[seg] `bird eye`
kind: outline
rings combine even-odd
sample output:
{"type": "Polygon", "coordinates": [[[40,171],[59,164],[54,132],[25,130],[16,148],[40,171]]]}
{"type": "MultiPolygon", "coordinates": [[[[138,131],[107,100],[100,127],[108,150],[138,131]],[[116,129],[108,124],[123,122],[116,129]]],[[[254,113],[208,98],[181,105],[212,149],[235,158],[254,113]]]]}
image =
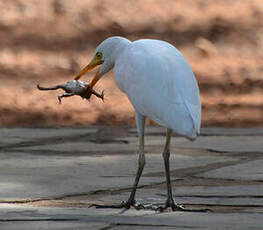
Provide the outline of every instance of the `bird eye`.
{"type": "Polygon", "coordinates": [[[99,52],[96,54],[97,58],[102,58],[102,53],[99,52]]]}

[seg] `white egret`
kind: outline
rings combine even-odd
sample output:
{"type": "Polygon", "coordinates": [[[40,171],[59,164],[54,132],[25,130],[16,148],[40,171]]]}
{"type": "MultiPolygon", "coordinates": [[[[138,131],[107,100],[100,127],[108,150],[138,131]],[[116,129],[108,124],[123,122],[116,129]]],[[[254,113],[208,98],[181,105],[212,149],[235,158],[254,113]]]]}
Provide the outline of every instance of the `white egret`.
{"type": "Polygon", "coordinates": [[[145,118],[148,117],[167,128],[165,146],[163,152],[163,157],[165,166],[167,186],[167,199],[165,205],[160,210],[170,207],[174,210],[186,210],[181,206],[174,202],[172,195],[172,191],[170,179],[169,159],[170,155],[170,141],[172,132],[183,136],[194,141],[200,131],[201,115],[201,105],[198,85],[191,68],[184,56],[172,45],[164,41],[149,39],[143,39],[132,42],[125,38],[121,37],[110,37],[102,42],[96,49],[92,61],[74,78],[77,80],[96,66],[101,65],[95,76],[92,80],[89,86],[92,88],[103,75],[114,68],[114,74],[115,80],[118,86],[128,97],[135,109],[135,115],[138,135],[139,137],[139,156],[137,173],[130,196],[127,202],[120,205],[102,206],[101,207],[121,208],[122,207],[129,208],[132,206],[139,208],[135,200],[135,195],[137,186],[145,164],[144,143],[144,132],[145,118]]]}

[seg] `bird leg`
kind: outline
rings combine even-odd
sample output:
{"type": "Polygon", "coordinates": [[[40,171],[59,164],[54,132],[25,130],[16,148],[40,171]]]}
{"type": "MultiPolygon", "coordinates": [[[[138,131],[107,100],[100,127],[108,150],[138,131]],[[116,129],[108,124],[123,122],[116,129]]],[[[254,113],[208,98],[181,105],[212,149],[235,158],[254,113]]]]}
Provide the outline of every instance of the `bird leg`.
{"type": "Polygon", "coordinates": [[[173,201],[172,190],[170,178],[170,166],[169,162],[170,154],[170,143],[172,132],[172,130],[171,129],[167,129],[166,136],[166,142],[163,153],[163,156],[165,168],[166,177],[167,189],[167,199],[164,207],[158,207],[156,211],[160,211],[161,212],[168,208],[169,207],[171,207],[172,211],[180,211],[184,209],[185,208],[181,205],[179,205],[173,201]]]}
{"type": "MultiPolygon", "coordinates": [[[[138,167],[136,177],[134,182],[132,191],[129,198],[127,202],[128,205],[134,205],[136,203],[135,198],[136,191],[138,184],[140,178],[145,165],[145,161],[144,146],[144,137],[143,135],[140,139],[140,145],[139,149],[140,153],[139,152],[138,167]]],[[[140,204],[139,206],[143,208],[140,204]]]]}
{"type": "Polygon", "coordinates": [[[101,205],[93,204],[89,207],[104,208],[124,208],[129,209],[131,206],[138,210],[140,209],[144,209],[144,206],[136,202],[135,197],[136,191],[138,184],[140,178],[144,167],[145,165],[144,143],[144,136],[141,136],[139,140],[139,153],[138,166],[136,175],[132,190],[132,191],[129,197],[128,201],[122,203],[118,205],[101,205]]]}
{"type": "Polygon", "coordinates": [[[172,194],[172,190],[170,176],[170,166],[169,162],[170,154],[170,142],[172,134],[172,130],[171,129],[167,129],[166,136],[166,142],[163,153],[163,156],[165,168],[166,177],[167,191],[167,199],[164,206],[160,206],[148,205],[147,208],[148,209],[154,210],[158,212],[162,212],[168,208],[170,207],[172,210],[173,211],[179,211],[198,212],[203,212],[212,211],[208,209],[189,209],[184,207],[184,205],[177,204],[174,200],[172,194]]]}
{"type": "Polygon", "coordinates": [[[173,211],[177,211],[200,212],[205,212],[212,211],[209,209],[190,209],[186,208],[182,205],[177,204],[174,200],[172,194],[172,190],[170,176],[170,167],[169,163],[170,153],[170,143],[172,132],[172,130],[168,129],[166,135],[166,142],[163,153],[163,157],[165,166],[166,177],[167,189],[167,199],[164,206],[159,206],[155,204],[151,204],[143,205],[136,202],[135,197],[137,186],[145,164],[144,145],[144,136],[140,137],[140,147],[139,149],[140,151],[138,163],[138,167],[136,177],[133,186],[132,191],[128,200],[128,201],[122,203],[118,205],[101,205],[93,204],[89,206],[91,207],[102,208],[118,208],[116,209],[124,208],[128,209],[133,206],[134,208],[138,210],[143,209],[153,210],[157,212],[162,212],[168,208],[170,207],[173,211]]]}

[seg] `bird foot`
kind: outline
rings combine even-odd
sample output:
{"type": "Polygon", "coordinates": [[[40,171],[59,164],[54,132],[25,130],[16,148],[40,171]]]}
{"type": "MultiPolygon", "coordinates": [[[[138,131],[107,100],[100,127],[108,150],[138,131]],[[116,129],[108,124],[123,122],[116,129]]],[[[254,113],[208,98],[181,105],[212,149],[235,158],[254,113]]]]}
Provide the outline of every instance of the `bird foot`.
{"type": "Polygon", "coordinates": [[[131,201],[122,202],[121,204],[115,205],[102,205],[96,204],[92,204],[88,207],[102,208],[106,208],[119,209],[125,208],[126,209],[131,209],[129,208],[133,207],[137,210],[140,210],[146,208],[143,205],[134,200],[135,201],[129,202],[131,201]]]}
{"type": "Polygon", "coordinates": [[[156,207],[152,210],[154,210],[159,213],[160,213],[164,212],[167,208],[171,207],[172,211],[176,211],[189,212],[212,212],[212,210],[208,209],[194,209],[186,208],[182,205],[178,205],[168,206],[164,205],[166,206],[162,206],[156,207]]]}
{"type": "Polygon", "coordinates": [[[195,209],[185,208],[185,206],[180,204],[175,203],[173,200],[167,200],[164,206],[160,206],[152,204],[146,205],[145,204],[144,208],[147,209],[153,210],[159,213],[161,213],[165,211],[166,209],[171,208],[173,212],[174,211],[192,212],[212,212],[212,210],[208,209],[195,209]]]}
{"type": "Polygon", "coordinates": [[[92,204],[88,207],[103,208],[122,209],[122,208],[129,209],[132,207],[133,207],[137,210],[143,210],[141,209],[148,210],[152,210],[158,213],[161,213],[165,211],[166,209],[171,208],[173,212],[174,211],[191,212],[214,212],[210,209],[195,209],[185,208],[184,205],[178,204],[173,201],[167,201],[165,205],[163,206],[158,205],[154,204],[148,204],[144,205],[139,203],[136,201],[131,202],[127,201],[125,202],[120,203],[122,204],[114,205],[106,205],[92,204]]]}

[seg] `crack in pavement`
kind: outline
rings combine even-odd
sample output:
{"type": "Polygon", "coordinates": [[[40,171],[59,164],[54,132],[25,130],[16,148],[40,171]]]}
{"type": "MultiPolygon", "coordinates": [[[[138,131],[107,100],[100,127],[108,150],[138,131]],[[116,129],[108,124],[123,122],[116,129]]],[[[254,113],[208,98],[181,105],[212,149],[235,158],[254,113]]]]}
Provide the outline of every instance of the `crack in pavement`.
{"type": "Polygon", "coordinates": [[[186,225],[177,225],[161,224],[145,224],[129,223],[112,223],[111,226],[107,226],[100,229],[98,230],[106,230],[116,227],[121,226],[125,226],[129,227],[127,226],[144,227],[167,227],[178,228],[195,229],[199,227],[197,227],[186,225]]]}
{"type": "Polygon", "coordinates": [[[8,219],[1,219],[0,217],[0,222],[21,222],[21,221],[25,222],[29,221],[33,222],[34,220],[34,222],[43,221],[59,221],[57,222],[62,221],[79,221],[79,219],[77,218],[29,218],[31,219],[27,218],[18,218],[10,219],[12,218],[8,219]]]}
{"type": "MultiPolygon", "coordinates": [[[[192,198],[263,198],[263,195],[176,195],[173,197],[180,197],[185,198],[183,197],[192,198]]],[[[161,196],[166,197],[166,194],[162,194],[159,193],[155,194],[161,196]]]]}
{"type": "MultiPolygon", "coordinates": [[[[196,174],[198,174],[221,168],[232,165],[235,165],[245,163],[256,159],[250,159],[247,157],[244,159],[242,159],[229,161],[214,163],[207,164],[203,166],[196,166],[184,168],[170,170],[170,175],[173,176],[181,176],[179,177],[193,176],[196,174]]],[[[159,177],[160,175],[165,176],[164,172],[150,172],[146,174],[144,174],[144,176],[149,177],[153,177],[157,176],[159,177]]]]}
{"type": "MultiPolygon", "coordinates": [[[[82,196],[98,195],[102,195],[111,194],[109,195],[119,194],[123,192],[127,192],[131,190],[132,186],[127,187],[114,189],[104,189],[92,191],[85,193],[80,193],[68,194],[59,196],[43,198],[28,199],[16,200],[0,200],[0,203],[17,204],[33,203],[35,202],[44,201],[61,200],[66,198],[82,196]]],[[[232,165],[234,165],[251,161],[251,159],[240,159],[238,162],[234,161],[215,163],[208,164],[204,166],[184,168],[182,169],[171,170],[171,175],[174,175],[182,177],[182,178],[179,178],[171,180],[172,183],[175,183],[179,181],[183,181],[183,177],[190,177],[194,178],[196,173],[197,174],[203,173],[205,172],[216,169],[232,165]]],[[[160,182],[152,183],[145,185],[140,185],[139,184],[138,189],[145,188],[151,188],[155,186],[166,184],[166,180],[160,182]]],[[[148,173],[143,175],[144,177],[147,176],[149,177],[158,175],[159,177],[163,172],[156,172],[154,173],[148,173]]],[[[208,180],[212,178],[199,177],[195,177],[199,179],[208,180]]],[[[237,181],[232,179],[230,180],[226,179],[222,179],[226,182],[228,181],[230,182],[237,181]]],[[[238,180],[239,182],[241,181],[248,182],[247,180],[238,180]]],[[[255,183],[260,182],[262,182],[257,180],[258,181],[254,181],[255,183]]],[[[218,179],[214,179],[213,177],[213,180],[220,180],[220,178],[218,179]]]]}
{"type": "Polygon", "coordinates": [[[0,146],[0,151],[7,151],[11,149],[16,148],[30,147],[47,145],[52,144],[57,144],[74,141],[75,142],[81,142],[85,141],[95,143],[101,144],[114,143],[118,143],[129,144],[129,141],[127,140],[109,138],[98,138],[95,133],[89,133],[85,134],[80,134],[67,136],[57,137],[43,138],[35,140],[26,141],[22,141],[18,143],[14,144],[9,144],[0,146]]]}
{"type": "MultiPolygon", "coordinates": [[[[42,201],[44,201],[61,200],[66,198],[84,196],[95,195],[102,194],[100,195],[111,194],[118,194],[122,192],[130,191],[132,188],[131,186],[129,187],[120,188],[116,189],[98,190],[92,191],[85,193],[77,193],[64,195],[52,197],[44,198],[25,199],[17,200],[0,200],[0,203],[5,204],[3,203],[12,204],[17,204],[32,203],[42,201]]],[[[153,183],[149,185],[140,185],[139,184],[138,189],[147,187],[166,183],[166,181],[162,181],[164,182],[153,183]]]]}
{"type": "MultiPolygon", "coordinates": [[[[98,230],[107,230],[120,226],[126,226],[145,227],[171,227],[176,228],[174,227],[181,228],[193,229],[197,228],[197,227],[186,225],[181,225],[161,224],[146,224],[140,223],[142,224],[132,223],[124,223],[119,222],[115,223],[108,223],[110,225],[101,228],[98,230]]],[[[45,221],[50,222],[59,222],[64,221],[68,222],[77,221],[85,222],[85,220],[77,218],[29,218],[31,219],[25,218],[16,218],[12,219],[0,219],[0,222],[41,222],[45,221]]],[[[109,221],[106,221],[105,222],[106,223],[109,221]]],[[[101,221],[102,222],[104,222],[105,221],[101,221]]]]}

